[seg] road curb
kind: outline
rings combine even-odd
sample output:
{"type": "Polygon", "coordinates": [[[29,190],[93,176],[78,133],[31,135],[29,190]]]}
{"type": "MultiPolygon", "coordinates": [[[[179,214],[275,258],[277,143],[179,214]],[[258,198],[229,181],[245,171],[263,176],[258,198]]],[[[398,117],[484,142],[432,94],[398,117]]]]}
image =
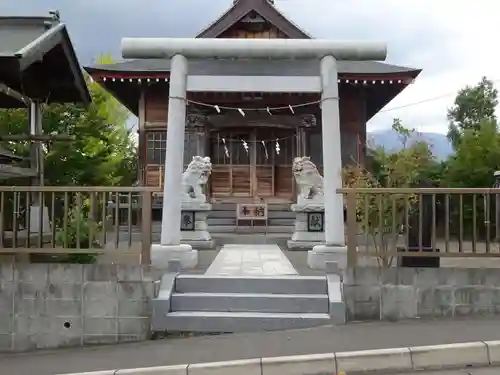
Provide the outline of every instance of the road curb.
{"type": "Polygon", "coordinates": [[[64,375],[213,375],[304,375],[349,373],[355,373],[375,371],[407,371],[450,368],[481,367],[500,364],[500,341],[489,341],[426,346],[371,350],[279,357],[250,359],[220,362],[202,363],[130,369],[118,369],[103,371],[66,374],[64,375]]]}

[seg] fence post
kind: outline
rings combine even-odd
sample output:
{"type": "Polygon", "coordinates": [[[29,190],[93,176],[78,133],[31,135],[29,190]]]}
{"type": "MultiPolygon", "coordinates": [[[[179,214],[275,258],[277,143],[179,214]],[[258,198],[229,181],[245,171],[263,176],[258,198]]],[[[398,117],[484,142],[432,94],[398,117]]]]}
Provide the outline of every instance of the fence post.
{"type": "Polygon", "coordinates": [[[141,254],[141,265],[149,265],[151,262],[151,254],[152,232],[152,192],[148,190],[144,190],[141,194],[141,237],[142,241],[141,254]]]}
{"type": "MultiPolygon", "coordinates": [[[[495,194],[495,241],[498,243],[500,240],[500,194],[496,193],[495,194]]],[[[500,171],[495,171],[493,175],[495,180],[493,186],[493,188],[500,188],[500,171]]]]}
{"type": "Polygon", "coordinates": [[[347,262],[348,268],[352,268],[356,267],[357,263],[357,217],[356,213],[357,199],[357,194],[356,189],[350,188],[352,189],[348,189],[347,196],[347,258],[347,262]]]}

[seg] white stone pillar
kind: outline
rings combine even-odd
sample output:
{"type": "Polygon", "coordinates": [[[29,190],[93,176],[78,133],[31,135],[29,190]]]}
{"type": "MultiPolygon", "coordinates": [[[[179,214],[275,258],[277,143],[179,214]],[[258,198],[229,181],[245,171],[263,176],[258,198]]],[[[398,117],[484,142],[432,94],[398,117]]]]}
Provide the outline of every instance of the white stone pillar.
{"type": "Polygon", "coordinates": [[[336,190],[342,187],[342,170],[339,101],[337,60],[330,55],[322,58],[320,64],[320,70],[322,86],[321,104],[322,116],[322,137],[323,159],[325,223],[325,245],[316,245],[308,254],[308,266],[314,269],[324,269],[326,261],[338,263],[339,268],[345,269],[347,262],[347,249],[345,245],[343,199],[342,195],[336,193],[336,190]]]}
{"type": "Polygon", "coordinates": [[[168,111],[166,153],[164,179],[163,204],[161,232],[161,243],[152,245],[151,254],[152,265],[159,268],[168,268],[169,261],[179,261],[182,268],[191,268],[197,265],[198,258],[197,251],[192,249],[190,245],[180,244],[181,198],[183,163],[186,113],[187,61],[185,56],[178,54],[171,58],[170,86],[169,91],[168,111]]]}

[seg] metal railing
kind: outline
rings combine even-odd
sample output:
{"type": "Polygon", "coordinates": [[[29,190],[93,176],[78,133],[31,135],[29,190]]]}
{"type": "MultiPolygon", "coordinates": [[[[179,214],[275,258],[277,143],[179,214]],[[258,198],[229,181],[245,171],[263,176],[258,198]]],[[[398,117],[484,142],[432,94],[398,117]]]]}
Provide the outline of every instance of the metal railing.
{"type": "MultiPolygon", "coordinates": [[[[359,256],[376,258],[382,266],[388,266],[402,257],[463,257],[478,258],[491,257],[500,258],[500,188],[472,189],[417,188],[413,189],[357,189],[347,188],[337,190],[343,195],[346,208],[346,230],[349,267],[357,266],[359,256]]],[[[9,255],[21,258],[30,256],[69,257],[71,261],[79,258],[104,256],[135,256],[144,264],[150,264],[150,249],[152,241],[152,217],[153,197],[162,191],[157,187],[9,187],[0,187],[0,255],[9,255]]]]}
{"type": "Polygon", "coordinates": [[[11,255],[26,260],[26,256],[59,257],[72,262],[84,262],[101,255],[122,257],[128,255],[137,256],[142,264],[149,264],[152,238],[152,222],[151,218],[152,196],[159,189],[144,187],[5,187],[0,187],[0,255],[11,255]]]}
{"type": "Polygon", "coordinates": [[[500,257],[500,220],[498,212],[500,212],[500,188],[416,188],[412,189],[378,188],[346,188],[337,190],[343,195],[346,208],[346,221],[348,256],[349,267],[357,266],[358,256],[376,257],[381,265],[388,266],[403,256],[420,257],[500,257]]]}

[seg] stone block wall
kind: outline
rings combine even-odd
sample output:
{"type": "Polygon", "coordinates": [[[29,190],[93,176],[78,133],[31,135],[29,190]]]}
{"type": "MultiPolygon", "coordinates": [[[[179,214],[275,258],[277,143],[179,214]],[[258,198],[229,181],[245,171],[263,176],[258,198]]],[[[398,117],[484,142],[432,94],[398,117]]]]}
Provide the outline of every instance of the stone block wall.
{"type": "Polygon", "coordinates": [[[94,344],[107,344],[148,339],[150,329],[151,300],[154,295],[155,282],[162,275],[148,267],[123,265],[31,264],[0,263],[0,351],[22,351],[94,344]]]}
{"type": "Polygon", "coordinates": [[[371,320],[385,320],[394,321],[402,319],[442,317],[500,314],[500,269],[470,268],[397,268],[359,267],[349,271],[345,278],[343,293],[346,306],[348,321],[371,320]]]}

